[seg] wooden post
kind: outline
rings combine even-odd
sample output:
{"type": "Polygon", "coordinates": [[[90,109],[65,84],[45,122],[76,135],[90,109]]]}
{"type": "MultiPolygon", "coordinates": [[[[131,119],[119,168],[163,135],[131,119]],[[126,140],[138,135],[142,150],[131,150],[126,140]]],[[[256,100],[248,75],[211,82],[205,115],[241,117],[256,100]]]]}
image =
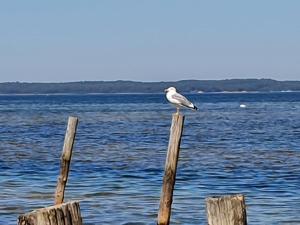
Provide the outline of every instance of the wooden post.
{"type": "Polygon", "coordinates": [[[69,117],[68,122],[67,130],[65,136],[64,144],[62,153],[61,157],[61,161],[60,176],[59,174],[55,195],[55,204],[59,204],[63,203],[64,197],[64,193],[68,177],[70,162],[71,159],[73,146],[75,138],[76,130],[78,122],[78,118],[76,117],[69,117]]]}
{"type": "Polygon", "coordinates": [[[182,131],[183,131],[184,117],[183,115],[174,113],[172,116],[172,123],[170,131],[170,135],[167,155],[165,165],[165,170],[162,189],[161,193],[159,210],[158,215],[158,220],[157,225],[168,225],[170,220],[171,211],[171,207],[173,196],[173,191],[175,183],[176,177],[176,173],[177,165],[179,154],[180,146],[182,131]]]}
{"type": "Polygon", "coordinates": [[[206,198],[206,206],[208,225],[247,225],[246,211],[245,200],[243,195],[232,195],[234,196],[212,197],[206,198]]]}
{"type": "Polygon", "coordinates": [[[18,221],[18,225],[83,225],[82,220],[80,212],[80,207],[78,202],[69,202],[67,203],[61,204],[41,209],[36,210],[26,214],[19,216],[18,221]]]}

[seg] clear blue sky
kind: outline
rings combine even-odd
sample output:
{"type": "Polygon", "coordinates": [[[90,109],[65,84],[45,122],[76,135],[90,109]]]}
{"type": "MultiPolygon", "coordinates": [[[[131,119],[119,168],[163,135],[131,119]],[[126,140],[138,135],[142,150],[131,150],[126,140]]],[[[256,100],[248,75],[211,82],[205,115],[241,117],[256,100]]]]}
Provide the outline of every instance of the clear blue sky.
{"type": "Polygon", "coordinates": [[[300,0],[253,0],[249,1],[233,0],[220,1],[182,0],[88,0],[59,0],[44,1],[38,0],[10,0],[0,2],[0,82],[11,81],[30,81],[47,82],[89,80],[120,80],[162,81],[189,79],[259,78],[271,78],[281,80],[300,80],[300,0]]]}

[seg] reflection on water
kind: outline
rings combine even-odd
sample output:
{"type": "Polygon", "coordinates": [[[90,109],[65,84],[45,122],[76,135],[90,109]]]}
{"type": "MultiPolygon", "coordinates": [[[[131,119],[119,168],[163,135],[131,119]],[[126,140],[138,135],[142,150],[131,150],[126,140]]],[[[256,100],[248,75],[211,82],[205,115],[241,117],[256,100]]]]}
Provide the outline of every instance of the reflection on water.
{"type": "MultiPolygon", "coordinates": [[[[85,95],[45,96],[0,96],[0,224],[15,224],[19,214],[53,204],[56,181],[59,170],[59,162],[68,115],[74,115],[80,118],[66,194],[66,200],[80,200],[82,214],[85,224],[155,224],[157,213],[170,125],[172,108],[166,102],[163,95],[85,95]]],[[[271,94],[205,94],[188,96],[201,108],[199,112],[184,111],[186,117],[175,188],[171,224],[206,224],[204,199],[208,196],[222,194],[241,193],[246,195],[247,210],[249,224],[300,224],[300,93],[271,94]],[[247,108],[239,108],[241,102],[247,105],[247,108]]]]}

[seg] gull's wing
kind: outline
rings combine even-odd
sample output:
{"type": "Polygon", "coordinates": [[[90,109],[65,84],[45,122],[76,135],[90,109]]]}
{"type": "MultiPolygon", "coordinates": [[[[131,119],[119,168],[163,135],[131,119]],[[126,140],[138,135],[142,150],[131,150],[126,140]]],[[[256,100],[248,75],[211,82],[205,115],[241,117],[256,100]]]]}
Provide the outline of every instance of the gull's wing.
{"type": "Polygon", "coordinates": [[[179,104],[186,107],[191,108],[195,107],[194,106],[193,103],[192,103],[183,96],[182,95],[178,93],[174,93],[172,96],[172,98],[178,102],[177,104],[179,104]]]}

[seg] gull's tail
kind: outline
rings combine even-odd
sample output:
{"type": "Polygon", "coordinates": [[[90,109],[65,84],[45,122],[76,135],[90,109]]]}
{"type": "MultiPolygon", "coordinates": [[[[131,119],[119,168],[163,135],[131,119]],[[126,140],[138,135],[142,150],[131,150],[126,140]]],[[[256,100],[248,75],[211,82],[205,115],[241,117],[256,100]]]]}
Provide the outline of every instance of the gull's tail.
{"type": "Polygon", "coordinates": [[[192,104],[188,107],[192,110],[195,111],[199,110],[198,109],[195,105],[191,103],[192,104]]]}

